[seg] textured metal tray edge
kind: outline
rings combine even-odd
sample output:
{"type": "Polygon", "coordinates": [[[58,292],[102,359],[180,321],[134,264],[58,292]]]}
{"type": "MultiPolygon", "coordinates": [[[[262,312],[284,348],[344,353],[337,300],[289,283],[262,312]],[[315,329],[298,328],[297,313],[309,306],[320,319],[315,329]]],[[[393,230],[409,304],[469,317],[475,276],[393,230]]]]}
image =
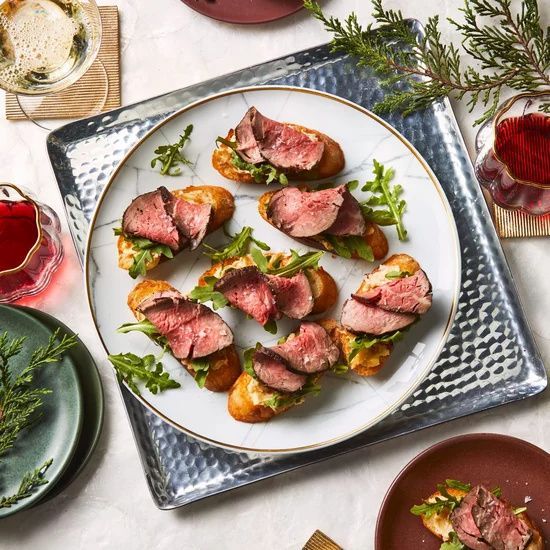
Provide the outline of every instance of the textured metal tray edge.
{"type": "MultiPolygon", "coordinates": [[[[196,498],[189,499],[184,496],[180,499],[177,498],[166,505],[161,505],[157,500],[157,495],[155,495],[149,482],[149,475],[148,478],[148,482],[152,495],[158,506],[164,509],[169,509],[184,505],[206,497],[211,495],[216,494],[230,490],[235,487],[230,487],[217,491],[212,491],[207,495],[203,495],[196,498]]],[[[135,424],[130,417],[130,412],[128,409],[127,412],[133,428],[133,433],[139,452],[142,463],[146,471],[152,466],[147,462],[152,458],[144,456],[145,449],[143,449],[139,442],[135,424]]],[[[308,463],[312,463],[316,462],[344,454],[353,450],[373,444],[375,442],[369,442],[355,447],[343,449],[336,452],[329,456],[318,457],[308,461],[308,463]]],[[[293,470],[305,464],[297,464],[299,465],[294,465],[280,471],[265,475],[261,479],[272,477],[281,473],[293,470]]],[[[130,401],[133,405],[134,400],[131,395],[126,396],[127,390],[122,389],[124,399],[127,406],[131,406],[130,401]],[[130,402],[126,399],[129,398],[130,402]]],[[[521,400],[536,393],[531,393],[528,395],[519,395],[512,399],[506,402],[521,400]]],[[[420,429],[448,421],[449,420],[440,420],[420,427],[420,429]]],[[[538,389],[537,394],[546,387],[546,379],[544,379],[538,389]]],[[[379,441],[387,440],[397,436],[399,434],[395,434],[380,439],[379,441]]],[[[241,486],[249,484],[259,480],[259,479],[246,482],[242,482],[237,486],[241,486]]],[[[48,150],[51,154],[50,146],[55,146],[48,137],[48,150]]],[[[164,94],[151,99],[159,99],[171,94],[164,94]]],[[[147,100],[134,105],[139,105],[151,100],[147,100]]],[[[400,434],[409,433],[416,430],[412,429],[407,432],[400,434]]],[[[57,178],[58,175],[54,168],[54,172],[57,178]]],[[[127,107],[121,109],[117,109],[117,111],[129,108],[127,107]]],[[[488,215],[488,211],[485,205],[486,214],[488,215]]],[[[505,265],[507,265],[505,258],[503,258],[505,265]]],[[[498,406],[497,402],[492,406],[498,406]]],[[[237,71],[236,73],[240,73],[243,71],[237,71]]],[[[449,104],[445,106],[449,109],[449,104]]],[[[149,436],[149,431],[145,433],[149,436]]],[[[297,52],[295,55],[299,54],[301,52],[297,52]]],[[[463,417],[468,415],[459,415],[463,417]]],[[[452,113],[452,109],[448,110],[452,113]]],[[[500,250],[500,254],[502,254],[502,250],[500,250]]],[[[459,135],[462,141],[462,136],[459,135]]],[[[287,59],[289,56],[285,56],[287,59]]],[[[223,76],[218,78],[224,78],[223,76]]],[[[212,79],[213,81],[218,79],[212,79]]],[[[456,416],[457,419],[460,416],[456,416]]],[[[248,69],[243,69],[244,71],[248,69]]]]}

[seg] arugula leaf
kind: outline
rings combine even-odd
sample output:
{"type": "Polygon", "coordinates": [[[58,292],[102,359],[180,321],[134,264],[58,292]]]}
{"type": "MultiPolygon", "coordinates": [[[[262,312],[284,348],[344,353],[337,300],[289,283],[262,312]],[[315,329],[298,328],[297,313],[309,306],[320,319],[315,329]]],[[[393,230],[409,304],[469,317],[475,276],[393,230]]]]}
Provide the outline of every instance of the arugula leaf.
{"type": "Polygon", "coordinates": [[[278,183],[283,186],[287,186],[289,182],[287,176],[276,168],[267,162],[256,165],[246,162],[239,156],[235,150],[233,150],[231,160],[234,166],[240,170],[243,170],[249,172],[257,183],[264,183],[268,185],[273,182],[278,183]]]}
{"type": "Polygon", "coordinates": [[[261,250],[254,247],[250,250],[250,254],[256,265],[262,273],[267,273],[269,270],[268,264],[268,260],[261,250]]]}
{"type": "Polygon", "coordinates": [[[147,319],[137,322],[129,323],[125,323],[118,328],[116,332],[124,334],[134,331],[142,332],[148,336],[155,337],[159,335],[159,332],[157,328],[152,322],[147,319]]]}
{"type": "Polygon", "coordinates": [[[346,185],[349,191],[352,191],[358,188],[359,182],[358,180],[351,180],[353,181],[349,181],[346,185]]]}
{"type": "Polygon", "coordinates": [[[291,277],[297,273],[308,268],[317,269],[320,260],[324,253],[322,252],[308,252],[301,255],[294,250],[291,250],[291,261],[282,267],[270,268],[268,269],[267,273],[284,277],[291,277]]]}
{"type": "Polygon", "coordinates": [[[497,486],[491,491],[495,497],[499,498],[502,494],[502,492],[501,488],[497,486]]]}
{"type": "Polygon", "coordinates": [[[216,310],[224,307],[228,305],[228,301],[222,293],[214,290],[214,287],[218,279],[214,276],[205,278],[206,285],[200,286],[196,286],[189,294],[189,298],[193,299],[200,303],[211,301],[213,309],[216,310]]]}
{"type": "Polygon", "coordinates": [[[407,232],[403,224],[402,217],[407,203],[402,199],[400,199],[403,189],[401,185],[395,185],[390,188],[390,183],[394,177],[395,171],[391,168],[386,168],[374,159],[374,167],[373,171],[375,178],[364,185],[362,190],[370,192],[371,196],[368,200],[361,203],[362,212],[365,218],[380,225],[395,225],[400,242],[407,239],[407,232]],[[381,209],[376,209],[373,207],[386,207],[381,209]]]}
{"type": "Polygon", "coordinates": [[[439,550],[465,550],[467,547],[460,541],[456,532],[453,531],[449,533],[449,541],[442,543],[439,550]]]}
{"type": "Polygon", "coordinates": [[[332,372],[337,375],[341,375],[346,374],[349,370],[349,366],[346,364],[335,364],[331,369],[332,372]]]}
{"type": "Polygon", "coordinates": [[[256,350],[261,344],[257,343],[255,347],[251,348],[245,350],[243,354],[244,359],[243,366],[243,370],[253,378],[257,380],[257,376],[254,370],[253,365],[253,357],[256,350]]]}
{"type": "Polygon", "coordinates": [[[345,244],[342,238],[332,235],[322,235],[332,246],[337,255],[349,259],[352,257],[352,252],[345,244]]]}
{"type": "Polygon", "coordinates": [[[262,405],[270,408],[276,410],[300,404],[302,403],[307,395],[318,395],[321,390],[321,386],[317,384],[313,378],[309,378],[305,385],[297,392],[286,394],[278,392],[274,392],[272,396],[261,403],[262,405]]]}
{"type": "Polygon", "coordinates": [[[209,361],[205,359],[199,360],[198,359],[190,361],[190,366],[194,372],[194,379],[200,389],[204,388],[207,377],[209,373],[210,365],[209,361]]]}
{"type": "Polygon", "coordinates": [[[277,325],[275,321],[271,319],[263,325],[264,330],[271,334],[276,334],[278,329],[277,330],[277,325]]]}
{"type": "Polygon", "coordinates": [[[369,349],[375,345],[381,343],[398,342],[403,336],[403,331],[398,330],[383,336],[378,336],[380,337],[365,335],[361,336],[357,336],[351,344],[351,350],[348,355],[347,360],[350,363],[362,349],[369,349]]]}
{"type": "Polygon", "coordinates": [[[181,169],[176,166],[180,164],[189,165],[193,164],[189,160],[182,155],[181,151],[189,139],[193,130],[193,125],[191,124],[185,128],[184,133],[180,137],[177,143],[169,145],[162,145],[157,147],[154,152],[156,156],[151,162],[151,167],[154,169],[158,161],[162,164],[161,171],[160,170],[161,175],[177,176],[181,173],[181,169]]]}
{"type": "Polygon", "coordinates": [[[208,250],[204,253],[211,258],[213,262],[219,262],[234,257],[241,257],[247,254],[252,243],[253,243],[259,248],[266,251],[271,248],[265,243],[256,239],[252,236],[253,228],[246,226],[239,232],[232,236],[226,232],[226,235],[230,237],[231,241],[222,249],[218,250],[206,244],[202,245],[208,250]]]}
{"type": "Polygon", "coordinates": [[[421,504],[413,506],[409,511],[414,515],[429,518],[435,514],[439,514],[444,510],[451,512],[459,505],[462,499],[461,497],[455,497],[448,492],[448,488],[452,488],[467,492],[471,489],[471,485],[455,480],[447,479],[444,484],[437,484],[437,488],[441,495],[442,496],[437,496],[433,502],[424,502],[421,504]]]}
{"type": "Polygon", "coordinates": [[[397,270],[391,271],[387,273],[386,272],[385,278],[390,279],[404,278],[407,277],[412,276],[410,275],[412,274],[407,271],[402,271],[398,269],[397,270]]]}
{"type": "Polygon", "coordinates": [[[136,383],[138,380],[144,382],[147,389],[154,394],[169,389],[179,388],[180,384],[176,381],[170,378],[169,373],[165,372],[163,365],[155,356],[151,354],[143,357],[140,357],[132,353],[109,355],[108,358],[115,370],[117,378],[120,382],[126,382],[129,388],[137,395],[142,395],[136,383]]]}
{"type": "Polygon", "coordinates": [[[514,507],[513,512],[516,516],[517,515],[521,514],[527,511],[527,507],[523,506],[525,507],[521,507],[515,508],[514,507]]]}
{"type": "Polygon", "coordinates": [[[168,246],[157,243],[145,238],[128,236],[123,233],[122,229],[118,228],[114,230],[115,235],[124,235],[127,240],[131,242],[133,249],[138,252],[134,256],[132,265],[129,270],[130,276],[134,279],[140,275],[145,276],[147,271],[146,266],[153,261],[153,255],[162,255],[170,259],[174,257],[173,252],[168,246]]]}
{"type": "Polygon", "coordinates": [[[374,261],[374,257],[372,249],[364,240],[361,236],[351,236],[341,237],[332,235],[324,234],[323,238],[327,240],[333,247],[336,254],[345,258],[350,259],[355,254],[360,258],[370,262],[374,261]]]}
{"type": "Polygon", "coordinates": [[[451,479],[447,479],[446,478],[445,483],[447,487],[456,489],[467,493],[472,489],[472,485],[468,483],[464,483],[456,480],[451,479]]]}

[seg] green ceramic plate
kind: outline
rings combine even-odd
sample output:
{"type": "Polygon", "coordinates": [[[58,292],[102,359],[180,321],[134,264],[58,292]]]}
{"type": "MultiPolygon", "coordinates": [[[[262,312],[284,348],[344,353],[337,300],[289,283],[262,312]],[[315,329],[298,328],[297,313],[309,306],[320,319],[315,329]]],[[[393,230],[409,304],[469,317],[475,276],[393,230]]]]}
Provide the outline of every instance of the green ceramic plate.
{"type": "MultiPolygon", "coordinates": [[[[76,479],[90,459],[97,445],[102,429],[103,422],[104,402],[103,390],[99,373],[93,358],[82,341],[78,339],[78,343],[69,353],[76,367],[81,387],[83,399],[83,423],[80,438],[74,456],[62,477],[57,483],[36,505],[49,500],[59,494],[76,479]]],[[[57,328],[68,334],[75,334],[66,325],[47,313],[27,307],[19,306],[19,308],[30,314],[53,331],[57,328]]]]}
{"type": "MultiPolygon", "coordinates": [[[[44,403],[41,409],[42,415],[35,424],[20,435],[14,447],[0,459],[0,494],[5,496],[15,493],[24,474],[35,469],[52,457],[53,462],[46,474],[49,483],[38,488],[31,496],[20,501],[12,507],[0,509],[0,518],[13,514],[32,505],[53,489],[68,467],[77,447],[83,420],[83,401],[76,367],[71,356],[67,353],[61,362],[47,365],[37,370],[33,383],[38,387],[47,387],[53,392],[43,398],[44,403]]],[[[27,337],[26,342],[21,353],[10,361],[14,372],[20,372],[28,363],[34,349],[47,343],[52,331],[27,313],[19,309],[7,306],[0,306],[0,331],[7,331],[11,337],[27,337]]]]}

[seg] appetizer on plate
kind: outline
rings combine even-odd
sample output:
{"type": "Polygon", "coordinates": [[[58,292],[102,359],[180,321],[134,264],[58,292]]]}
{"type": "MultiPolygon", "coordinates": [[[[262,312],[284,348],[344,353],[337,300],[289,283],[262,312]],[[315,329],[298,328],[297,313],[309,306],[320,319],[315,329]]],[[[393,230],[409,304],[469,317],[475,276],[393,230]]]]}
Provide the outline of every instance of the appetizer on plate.
{"type": "Polygon", "coordinates": [[[286,186],[289,178],[300,180],[322,179],[334,176],[342,170],[345,164],[344,155],[338,143],[323,133],[294,124],[277,122],[262,115],[255,107],[251,107],[234,130],[230,130],[225,138],[217,138],[218,145],[212,156],[212,165],[224,177],[242,183],[255,183],[268,184],[274,181],[286,186]]]}
{"type": "Polygon", "coordinates": [[[303,403],[307,395],[320,393],[318,382],[322,375],[337,363],[340,353],[323,327],[315,322],[303,322],[297,331],[279,341],[278,345],[268,348],[259,344],[254,348],[245,351],[245,361],[244,370],[231,389],[228,398],[228,410],[232,417],[239,421],[253,423],[266,421],[296,405],[303,403]]]}
{"type": "Polygon", "coordinates": [[[212,301],[216,308],[229,305],[242,311],[254,319],[270,332],[276,332],[275,321],[284,315],[293,319],[302,319],[312,314],[322,313],[334,305],[337,299],[337,286],[333,279],[318,263],[323,253],[308,253],[301,255],[293,251],[291,253],[267,252],[254,249],[251,254],[231,258],[214,264],[199,280],[199,285],[190,293],[190,297],[199,301],[212,301]]]}
{"type": "Polygon", "coordinates": [[[117,246],[119,267],[128,271],[133,278],[143,274],[157,266],[161,260],[169,259],[186,248],[193,250],[199,246],[206,234],[213,232],[230,219],[234,211],[234,198],[225,188],[213,186],[192,186],[179,190],[170,191],[161,185],[157,190],[140,195],[133,200],[124,213],[121,228],[114,232],[119,236],[117,246]]]}
{"type": "Polygon", "coordinates": [[[388,241],[379,226],[365,218],[360,204],[349,190],[347,184],[316,191],[305,188],[286,188],[279,191],[266,193],[260,197],[258,208],[260,215],[269,223],[286,234],[308,245],[348,258],[360,258],[370,261],[383,259],[388,252],[388,241]]]}
{"type": "Polygon", "coordinates": [[[124,333],[135,331],[143,332],[172,353],[193,377],[199,386],[215,392],[227,391],[239,376],[241,372],[240,362],[233,343],[233,334],[230,328],[220,316],[207,307],[190,300],[165,281],[146,280],[140,283],[128,295],[128,305],[138,322],[125,324],[118,331],[124,333]]]}
{"type": "Polygon", "coordinates": [[[544,550],[544,543],[541,534],[526,513],[527,507],[515,508],[502,497],[500,488],[491,489],[483,485],[473,485],[448,479],[444,484],[438,485],[438,490],[420,504],[413,507],[410,511],[421,518],[425,527],[444,542],[441,549],[458,550],[462,549],[483,550],[544,550]]]}
{"type": "Polygon", "coordinates": [[[372,376],[381,369],[393,350],[393,343],[402,337],[402,332],[430,309],[432,302],[432,291],[430,282],[416,260],[405,254],[398,254],[391,257],[364,278],[358,290],[344,305],[339,323],[331,319],[320,321],[340,350],[343,362],[354,372],[361,376],[372,376]]]}

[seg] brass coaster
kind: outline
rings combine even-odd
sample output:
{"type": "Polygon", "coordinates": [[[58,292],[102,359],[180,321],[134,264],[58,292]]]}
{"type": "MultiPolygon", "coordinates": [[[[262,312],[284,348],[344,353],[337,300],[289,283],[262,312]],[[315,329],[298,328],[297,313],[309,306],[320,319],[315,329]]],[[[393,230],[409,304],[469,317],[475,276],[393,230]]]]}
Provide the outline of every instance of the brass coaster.
{"type": "Polygon", "coordinates": [[[308,540],[302,550],[344,550],[331,539],[319,530],[316,530],[312,537],[308,540]]]}
{"type": "MultiPolygon", "coordinates": [[[[99,6],[102,24],[102,40],[97,58],[83,77],[67,89],[55,94],[35,97],[31,96],[25,96],[25,109],[32,108],[32,119],[50,119],[81,118],[95,113],[92,111],[105,111],[120,107],[121,103],[120,75],[119,18],[117,6],[99,6]]],[[[21,108],[15,94],[6,93],[6,119],[11,120],[26,120],[27,117],[21,108]]]]}
{"type": "Polygon", "coordinates": [[[502,238],[527,237],[550,236],[550,214],[542,216],[532,216],[516,210],[507,210],[496,205],[493,205],[494,219],[495,225],[498,235],[502,238]]]}

